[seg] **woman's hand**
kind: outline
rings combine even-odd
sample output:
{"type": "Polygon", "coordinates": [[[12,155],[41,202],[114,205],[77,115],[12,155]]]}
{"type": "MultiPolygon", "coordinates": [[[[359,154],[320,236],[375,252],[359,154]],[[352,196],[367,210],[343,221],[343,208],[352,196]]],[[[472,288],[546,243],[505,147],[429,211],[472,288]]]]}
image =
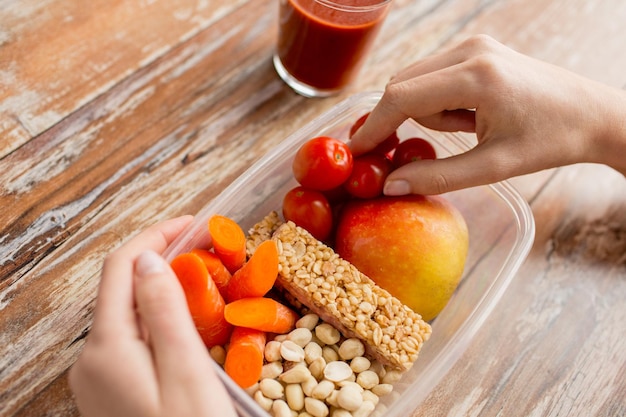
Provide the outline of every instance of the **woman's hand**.
{"type": "Polygon", "coordinates": [[[476,36],[446,51],[426,58],[405,69],[391,79],[381,99],[364,124],[352,138],[351,147],[356,154],[369,150],[395,130],[404,120],[411,118],[425,126],[438,130],[476,132],[478,145],[466,153],[444,159],[420,161],[401,167],[389,175],[385,187],[385,194],[436,194],[467,187],[496,182],[507,178],[548,168],[580,162],[604,163],[626,174],[626,101],[626,94],[554,66],[518,53],[486,36],[476,36]]]}
{"type": "Polygon", "coordinates": [[[104,264],[92,327],[81,355],[70,371],[69,380],[80,411],[86,417],[100,416],[135,417],[236,416],[232,403],[221,382],[215,373],[208,352],[196,330],[188,310],[184,293],[174,273],[160,255],[191,220],[191,215],[164,222],[147,229],[107,257],[104,264]]]}

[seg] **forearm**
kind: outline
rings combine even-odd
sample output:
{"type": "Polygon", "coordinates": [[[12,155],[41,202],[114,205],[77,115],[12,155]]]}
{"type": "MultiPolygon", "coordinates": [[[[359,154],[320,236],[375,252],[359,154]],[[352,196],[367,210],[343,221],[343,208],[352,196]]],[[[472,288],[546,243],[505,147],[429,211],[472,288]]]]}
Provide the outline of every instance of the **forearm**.
{"type": "Polygon", "coordinates": [[[626,91],[612,88],[600,85],[595,93],[597,100],[596,104],[598,109],[596,120],[596,128],[595,133],[591,136],[588,148],[589,152],[588,161],[605,164],[626,175],[626,91]]]}

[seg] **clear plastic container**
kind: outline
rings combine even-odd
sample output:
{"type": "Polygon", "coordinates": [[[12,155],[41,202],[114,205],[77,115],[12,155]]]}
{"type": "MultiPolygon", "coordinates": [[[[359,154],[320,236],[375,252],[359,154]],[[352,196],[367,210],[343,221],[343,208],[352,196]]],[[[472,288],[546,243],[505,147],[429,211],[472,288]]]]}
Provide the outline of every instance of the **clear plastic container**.
{"type": "MultiPolygon", "coordinates": [[[[463,278],[454,295],[439,316],[432,321],[432,337],[425,343],[415,364],[394,387],[393,393],[383,397],[373,415],[389,417],[405,417],[419,405],[459,358],[500,298],[529,252],[534,239],[534,220],[528,204],[508,182],[493,184],[444,194],[463,214],[467,222],[470,235],[470,248],[463,278]]],[[[209,217],[216,213],[231,217],[247,230],[272,210],[280,211],[283,195],[296,184],[291,172],[291,164],[293,156],[302,143],[315,136],[326,135],[347,141],[349,128],[359,117],[372,109],[381,97],[380,91],[353,95],[290,136],[250,168],[198,213],[194,222],[166,251],[167,260],[178,254],[207,243],[210,239],[206,226],[209,217]]],[[[416,135],[427,139],[435,146],[439,158],[463,152],[472,147],[472,136],[431,131],[410,120],[400,127],[398,132],[402,140],[416,135]]],[[[236,404],[240,415],[250,417],[269,416],[249,395],[237,386],[216,363],[219,374],[236,404]]]]}

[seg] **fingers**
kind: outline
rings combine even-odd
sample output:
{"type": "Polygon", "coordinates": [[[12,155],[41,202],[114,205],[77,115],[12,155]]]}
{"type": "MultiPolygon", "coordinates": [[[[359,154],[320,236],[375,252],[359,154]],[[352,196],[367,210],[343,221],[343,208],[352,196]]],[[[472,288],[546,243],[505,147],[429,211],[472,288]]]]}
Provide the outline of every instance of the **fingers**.
{"type": "Polygon", "coordinates": [[[198,410],[197,415],[206,415],[235,416],[229,397],[211,364],[210,356],[196,329],[188,308],[184,292],[173,271],[163,258],[153,251],[145,251],[138,256],[135,266],[135,292],[138,312],[142,325],[146,327],[149,335],[149,344],[153,354],[153,358],[160,385],[161,402],[164,406],[178,409],[182,406],[198,410]]]}
{"type": "Polygon", "coordinates": [[[460,64],[464,62],[472,57],[502,49],[502,45],[488,35],[476,35],[441,51],[424,58],[407,67],[391,78],[390,82],[395,83],[402,82],[432,72],[460,64]]]}
{"type": "Polygon", "coordinates": [[[188,367],[184,366],[186,359],[197,357],[207,357],[207,352],[190,315],[184,292],[173,271],[164,259],[154,251],[146,250],[139,255],[135,264],[135,295],[138,313],[142,324],[147,329],[156,362],[156,366],[163,382],[175,384],[179,383],[177,375],[189,374],[189,369],[193,369],[193,365],[188,367]]]}
{"type": "Polygon", "coordinates": [[[506,48],[490,37],[483,35],[477,35],[442,52],[425,58],[408,67],[397,74],[390,80],[380,101],[374,108],[361,128],[353,135],[350,145],[353,152],[358,155],[372,149],[394,131],[406,118],[411,118],[428,127],[438,130],[475,132],[475,122],[472,110],[477,108],[481,97],[484,93],[485,80],[480,78],[490,64],[490,57],[503,53],[506,48]]]}
{"type": "Polygon", "coordinates": [[[351,138],[350,145],[352,152],[357,155],[368,151],[372,149],[395,131],[405,120],[413,115],[405,110],[401,105],[406,99],[396,101],[396,96],[403,94],[410,96],[411,100],[422,100],[419,96],[408,88],[403,88],[405,82],[428,73],[445,68],[458,62],[459,58],[456,53],[440,53],[423,59],[395,74],[391,79],[383,96],[380,101],[371,112],[363,126],[351,138]],[[398,89],[402,89],[402,93],[396,93],[398,89]]]}
{"type": "Polygon", "coordinates": [[[124,335],[139,337],[139,330],[136,324],[133,289],[134,260],[143,250],[150,249],[160,254],[192,220],[193,216],[184,216],[160,223],[147,229],[107,256],[104,263],[94,314],[94,320],[91,332],[96,338],[100,335],[104,337],[118,337],[124,335]]]}
{"type": "Polygon", "coordinates": [[[440,131],[452,132],[456,132],[460,131],[465,132],[476,132],[476,126],[475,111],[471,110],[459,109],[458,110],[444,111],[440,113],[430,116],[417,119],[416,121],[428,128],[440,131]]]}
{"type": "Polygon", "coordinates": [[[383,95],[381,99],[370,113],[364,123],[355,133],[352,137],[349,143],[349,147],[354,155],[359,155],[368,151],[374,148],[397,129],[408,116],[401,111],[396,105],[383,95]]]}
{"type": "Polygon", "coordinates": [[[464,153],[446,158],[434,160],[424,160],[408,164],[390,173],[385,182],[384,193],[388,195],[422,194],[426,195],[439,194],[470,187],[494,183],[520,174],[524,163],[516,156],[515,152],[509,152],[506,145],[506,141],[498,142],[494,141],[476,147],[464,153]]]}
{"type": "Polygon", "coordinates": [[[410,117],[417,121],[439,129],[450,131],[473,131],[475,127],[473,113],[469,110],[477,107],[480,88],[473,75],[472,62],[465,62],[460,64],[388,85],[383,95],[362,126],[352,137],[350,147],[356,155],[370,150],[398,128],[400,124],[410,117]]]}

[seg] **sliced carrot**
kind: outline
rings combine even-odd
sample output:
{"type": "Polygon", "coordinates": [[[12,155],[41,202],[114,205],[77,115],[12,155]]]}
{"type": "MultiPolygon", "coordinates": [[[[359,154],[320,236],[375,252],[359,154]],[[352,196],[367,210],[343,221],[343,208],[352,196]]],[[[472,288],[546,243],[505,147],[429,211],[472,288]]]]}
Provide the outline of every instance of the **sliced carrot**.
{"type": "Polygon", "coordinates": [[[197,254],[202,259],[206,266],[210,275],[217,286],[219,291],[222,293],[230,280],[232,275],[224,265],[217,254],[209,250],[197,248],[199,249],[194,249],[190,252],[197,254]]]}
{"type": "Polygon", "coordinates": [[[276,280],[278,273],[278,250],[275,242],[268,240],[260,244],[245,264],[234,273],[225,290],[225,297],[228,302],[247,297],[257,297],[264,296],[273,286],[276,280]]]}
{"type": "Polygon", "coordinates": [[[233,220],[227,217],[220,215],[213,215],[208,222],[208,227],[213,243],[214,250],[228,270],[233,273],[241,267],[246,262],[246,240],[244,232],[238,224],[233,220]]]}
{"type": "Polygon", "coordinates": [[[266,341],[266,334],[265,332],[243,327],[235,327],[231,335],[224,365],[225,372],[242,388],[247,388],[259,381],[264,363],[264,352],[266,341]]]}
{"type": "Polygon", "coordinates": [[[288,307],[273,299],[265,297],[255,297],[251,298],[243,298],[227,304],[224,310],[224,315],[227,321],[235,326],[245,327],[267,332],[282,334],[287,333],[295,328],[295,323],[299,319],[299,315],[288,307]]]}
{"type": "Polygon", "coordinates": [[[172,259],[171,266],[178,278],[184,290],[188,306],[196,327],[206,346],[210,347],[227,343],[233,327],[224,319],[225,302],[216,285],[211,278],[203,261],[196,253],[183,253],[172,259]]]}

